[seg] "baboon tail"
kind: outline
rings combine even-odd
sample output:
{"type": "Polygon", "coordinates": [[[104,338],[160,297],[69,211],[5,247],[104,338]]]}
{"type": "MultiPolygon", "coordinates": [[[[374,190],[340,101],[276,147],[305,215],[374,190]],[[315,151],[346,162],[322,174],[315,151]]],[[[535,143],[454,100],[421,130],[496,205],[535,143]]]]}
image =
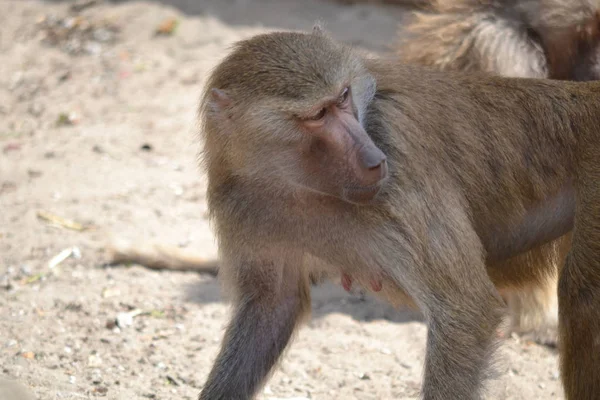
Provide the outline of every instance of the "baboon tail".
{"type": "Polygon", "coordinates": [[[107,248],[109,255],[109,262],[113,264],[124,263],[130,263],[139,264],[151,269],[161,269],[185,271],[193,271],[213,274],[217,276],[218,270],[218,261],[215,259],[209,259],[193,251],[182,249],[176,246],[172,246],[158,243],[148,242],[135,242],[122,239],[118,239],[111,242],[107,248]]]}

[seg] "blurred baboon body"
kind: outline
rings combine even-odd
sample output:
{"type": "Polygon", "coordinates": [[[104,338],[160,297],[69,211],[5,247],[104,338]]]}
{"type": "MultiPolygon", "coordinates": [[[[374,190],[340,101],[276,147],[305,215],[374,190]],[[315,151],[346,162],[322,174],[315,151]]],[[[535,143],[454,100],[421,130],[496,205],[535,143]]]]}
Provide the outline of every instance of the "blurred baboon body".
{"type": "Polygon", "coordinates": [[[432,0],[427,10],[415,12],[414,19],[403,26],[397,51],[405,61],[435,67],[442,70],[456,70],[468,72],[486,72],[505,76],[560,79],[581,81],[598,79],[600,71],[599,67],[600,53],[598,45],[600,37],[599,15],[600,1],[594,0],[432,0]]]}

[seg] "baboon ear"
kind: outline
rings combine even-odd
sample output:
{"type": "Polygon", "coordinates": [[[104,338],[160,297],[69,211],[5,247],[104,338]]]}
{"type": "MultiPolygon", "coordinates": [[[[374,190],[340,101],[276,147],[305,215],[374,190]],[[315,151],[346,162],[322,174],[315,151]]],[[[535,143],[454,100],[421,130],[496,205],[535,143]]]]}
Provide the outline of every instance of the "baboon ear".
{"type": "Polygon", "coordinates": [[[210,98],[209,103],[212,110],[218,114],[222,114],[225,110],[225,109],[231,105],[232,101],[230,97],[224,90],[216,88],[210,88],[210,98]]]}

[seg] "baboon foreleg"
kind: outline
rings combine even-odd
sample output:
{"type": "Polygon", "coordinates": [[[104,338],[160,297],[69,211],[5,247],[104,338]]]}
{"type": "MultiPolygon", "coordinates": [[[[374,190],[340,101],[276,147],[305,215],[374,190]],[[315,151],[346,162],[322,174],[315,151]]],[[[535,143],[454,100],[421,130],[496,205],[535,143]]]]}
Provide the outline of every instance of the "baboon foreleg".
{"type": "Polygon", "coordinates": [[[481,399],[484,380],[489,376],[488,370],[497,339],[496,332],[506,313],[506,306],[488,274],[483,255],[483,246],[469,222],[466,212],[460,213],[460,206],[446,191],[446,196],[448,211],[439,213],[445,216],[452,215],[453,219],[434,216],[427,217],[428,234],[424,240],[425,258],[429,263],[412,271],[411,293],[425,314],[428,326],[427,344],[422,395],[424,400],[440,400],[447,399],[476,400],[481,399]]]}
{"type": "Polygon", "coordinates": [[[244,275],[236,286],[237,291],[235,310],[225,334],[223,343],[212,370],[200,395],[199,400],[244,400],[253,398],[264,382],[286,347],[303,315],[307,312],[310,305],[310,296],[307,278],[302,276],[299,269],[283,269],[276,271],[276,267],[268,267],[268,262],[266,268],[262,269],[263,265],[253,265],[243,270],[237,275],[244,275]]]}
{"type": "Polygon", "coordinates": [[[428,331],[423,400],[464,399],[480,399],[483,381],[487,378],[490,357],[493,352],[496,338],[495,333],[504,316],[502,301],[491,286],[487,292],[473,293],[458,292],[447,297],[440,297],[439,310],[433,312],[428,319],[428,331]],[[466,301],[455,301],[461,299],[466,301]]]}

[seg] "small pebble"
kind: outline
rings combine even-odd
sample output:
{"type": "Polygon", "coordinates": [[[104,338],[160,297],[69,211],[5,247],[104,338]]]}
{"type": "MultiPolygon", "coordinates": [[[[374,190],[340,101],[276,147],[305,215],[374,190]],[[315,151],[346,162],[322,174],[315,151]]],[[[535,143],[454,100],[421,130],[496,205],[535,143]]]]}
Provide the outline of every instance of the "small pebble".
{"type": "Polygon", "coordinates": [[[21,274],[22,274],[25,276],[31,276],[32,274],[32,270],[30,266],[26,264],[25,264],[20,267],[21,274]]]}
{"type": "Polygon", "coordinates": [[[116,325],[121,328],[127,327],[132,325],[133,323],[133,316],[129,313],[119,313],[116,318],[116,325]]]}
{"type": "Polygon", "coordinates": [[[371,379],[369,375],[365,373],[362,373],[359,375],[359,379],[364,380],[369,380],[371,379]]]}
{"type": "Polygon", "coordinates": [[[100,386],[93,389],[96,394],[105,395],[106,395],[108,391],[108,388],[104,386],[100,386]]]}
{"type": "Polygon", "coordinates": [[[88,365],[91,367],[96,367],[102,365],[102,360],[98,355],[94,354],[93,354],[88,357],[88,365]]]}

